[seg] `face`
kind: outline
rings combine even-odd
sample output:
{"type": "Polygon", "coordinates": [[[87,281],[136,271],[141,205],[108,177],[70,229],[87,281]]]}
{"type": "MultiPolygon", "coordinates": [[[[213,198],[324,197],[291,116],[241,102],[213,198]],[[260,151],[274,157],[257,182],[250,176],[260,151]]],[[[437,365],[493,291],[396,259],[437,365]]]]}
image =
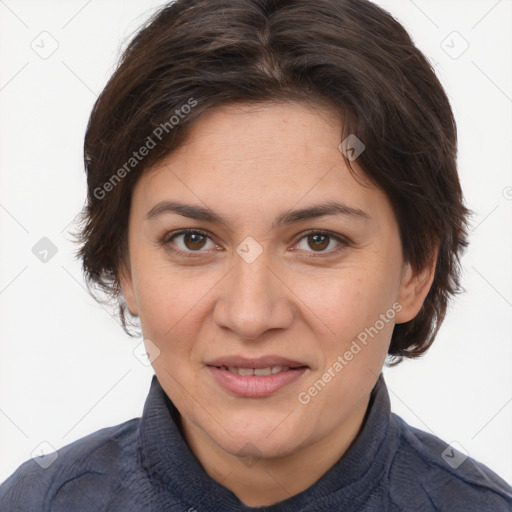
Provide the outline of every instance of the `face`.
{"type": "Polygon", "coordinates": [[[129,222],[129,255],[121,283],[130,311],[139,317],[154,370],[164,390],[177,407],[186,426],[229,454],[254,453],[267,458],[286,456],[329,437],[340,428],[365,404],[383,366],[395,323],[405,322],[417,315],[432,280],[414,274],[403,261],[398,226],[389,201],[381,190],[353,178],[340,151],[341,127],[339,118],[296,102],[260,106],[225,106],[206,113],[194,126],[187,143],[141,177],[134,190],[129,222]]]}

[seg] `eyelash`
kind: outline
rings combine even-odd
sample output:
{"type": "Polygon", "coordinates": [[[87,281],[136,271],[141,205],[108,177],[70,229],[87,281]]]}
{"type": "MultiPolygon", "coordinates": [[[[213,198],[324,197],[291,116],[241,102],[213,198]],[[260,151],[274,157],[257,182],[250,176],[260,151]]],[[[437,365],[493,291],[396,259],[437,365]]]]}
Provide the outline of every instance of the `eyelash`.
{"type": "MultiPolygon", "coordinates": [[[[173,247],[171,241],[175,238],[183,235],[192,234],[197,234],[209,238],[211,241],[211,235],[207,232],[200,229],[185,229],[166,235],[162,241],[162,245],[168,250],[180,256],[191,258],[200,257],[201,253],[208,252],[203,250],[193,251],[185,251],[173,247]]],[[[295,245],[296,245],[305,238],[312,235],[321,235],[326,236],[337,241],[340,245],[336,248],[328,251],[315,252],[311,255],[307,256],[309,258],[321,258],[333,256],[338,254],[351,243],[345,238],[329,231],[321,230],[310,230],[302,234],[295,245]]]]}

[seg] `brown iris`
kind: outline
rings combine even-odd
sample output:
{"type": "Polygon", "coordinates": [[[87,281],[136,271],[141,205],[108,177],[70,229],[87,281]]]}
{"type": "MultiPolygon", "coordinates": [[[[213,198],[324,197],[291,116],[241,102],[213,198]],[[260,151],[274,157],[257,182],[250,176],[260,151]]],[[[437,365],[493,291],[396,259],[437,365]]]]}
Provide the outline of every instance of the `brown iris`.
{"type": "Polygon", "coordinates": [[[206,236],[196,233],[185,233],[184,236],[184,242],[187,248],[191,250],[195,250],[203,248],[206,240],[206,236]]]}
{"type": "Polygon", "coordinates": [[[309,235],[308,238],[308,243],[312,249],[317,250],[324,250],[329,244],[329,238],[327,235],[319,234],[315,234],[313,235],[309,235]]]}

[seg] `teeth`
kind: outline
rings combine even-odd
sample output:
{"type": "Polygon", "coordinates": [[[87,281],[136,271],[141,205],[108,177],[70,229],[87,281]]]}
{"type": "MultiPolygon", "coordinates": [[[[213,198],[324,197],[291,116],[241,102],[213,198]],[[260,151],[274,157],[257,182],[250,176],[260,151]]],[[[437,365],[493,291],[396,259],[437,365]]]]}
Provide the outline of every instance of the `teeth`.
{"type": "Polygon", "coordinates": [[[271,375],[272,371],[272,368],[270,367],[266,367],[268,368],[264,368],[256,369],[254,371],[254,375],[260,376],[264,376],[271,375]]]}
{"type": "Polygon", "coordinates": [[[242,376],[267,376],[272,374],[276,374],[280,372],[289,370],[290,367],[274,366],[263,368],[254,369],[250,368],[228,367],[223,366],[220,368],[242,376]]]}

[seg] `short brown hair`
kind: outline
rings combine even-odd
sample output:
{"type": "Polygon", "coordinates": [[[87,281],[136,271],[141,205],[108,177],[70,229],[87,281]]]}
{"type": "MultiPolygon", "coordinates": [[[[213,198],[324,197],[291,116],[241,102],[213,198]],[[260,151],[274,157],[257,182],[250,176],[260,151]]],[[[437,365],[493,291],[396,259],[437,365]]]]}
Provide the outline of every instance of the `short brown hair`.
{"type": "Polygon", "coordinates": [[[129,43],[114,74],[95,103],[85,135],[84,156],[88,182],[87,204],[84,208],[79,251],[87,283],[92,292],[105,292],[118,306],[122,324],[128,334],[126,310],[118,280],[120,265],[126,254],[129,211],[133,187],[142,173],[185,141],[191,126],[205,111],[224,104],[297,101],[321,104],[340,114],[344,137],[354,133],[367,147],[356,161],[368,179],[385,192],[393,206],[399,227],[404,258],[416,271],[425,268],[439,247],[433,284],[419,313],[413,320],[395,326],[389,351],[393,364],[421,355],[430,347],[444,318],[450,296],[460,292],[460,254],[467,245],[467,218],[471,212],[465,207],[456,167],[457,140],[455,120],[446,95],[426,57],[416,48],[404,28],[386,11],[366,0],[178,0],[161,8],[129,43]]]}

